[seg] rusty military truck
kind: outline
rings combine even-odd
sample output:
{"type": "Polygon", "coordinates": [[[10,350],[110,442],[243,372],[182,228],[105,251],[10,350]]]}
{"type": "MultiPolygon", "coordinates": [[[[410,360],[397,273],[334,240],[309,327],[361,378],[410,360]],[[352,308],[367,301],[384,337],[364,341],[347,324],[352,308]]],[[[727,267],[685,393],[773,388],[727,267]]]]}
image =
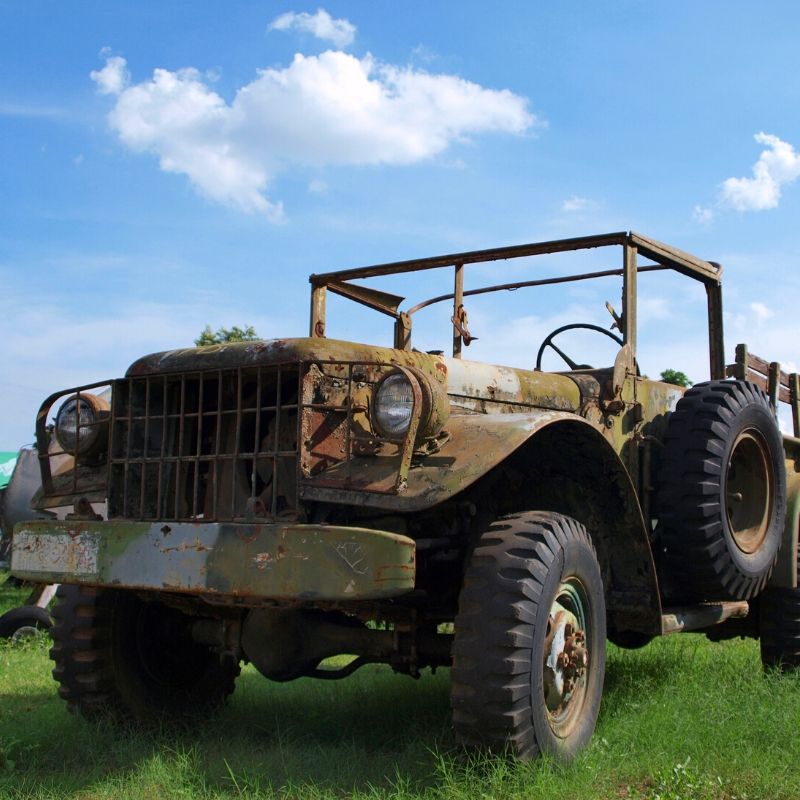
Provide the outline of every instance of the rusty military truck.
{"type": "Polygon", "coordinates": [[[636,648],[663,634],[700,630],[710,637],[759,636],[764,663],[790,668],[800,664],[800,593],[797,587],[797,546],[800,505],[798,377],[737,347],[736,364],[725,365],[720,266],[635,233],[625,232],[470,252],[312,275],[309,337],[166,351],[139,359],[123,378],[55,393],[44,402],[36,422],[42,481],[35,508],[72,507],[67,517],[18,523],[13,536],[12,573],[28,580],[60,584],[51,651],[60,693],[71,711],[131,719],[192,712],[221,703],[232,691],[241,663],[249,662],[268,679],[343,678],[370,662],[416,677],[424,668],[451,667],[452,724],[459,742],[527,759],[545,751],[568,758],[591,739],[602,696],[606,641],[636,648]],[[623,285],[619,313],[609,304],[611,329],[579,321],[552,330],[522,369],[466,360],[462,351],[472,340],[464,304],[476,295],[525,289],[611,277],[623,285]],[[653,271],[671,271],[705,289],[709,380],[687,390],[643,376],[637,363],[637,280],[653,271]],[[525,267],[590,252],[616,253],[619,260],[603,269],[465,288],[466,271],[515,258],[525,267]],[[394,346],[371,346],[326,337],[326,300],[333,293],[390,318],[394,346]],[[381,276],[418,274],[449,269],[452,290],[400,311],[405,299],[373,286],[381,276]],[[416,312],[439,303],[446,309],[442,331],[453,351],[418,351],[411,343],[416,312]],[[573,330],[608,338],[613,354],[602,368],[583,363],[560,336],[573,330]],[[795,435],[782,435],[775,414],[780,401],[792,405],[795,435]],[[551,349],[563,362],[559,371],[543,371],[543,357],[551,349]]]}

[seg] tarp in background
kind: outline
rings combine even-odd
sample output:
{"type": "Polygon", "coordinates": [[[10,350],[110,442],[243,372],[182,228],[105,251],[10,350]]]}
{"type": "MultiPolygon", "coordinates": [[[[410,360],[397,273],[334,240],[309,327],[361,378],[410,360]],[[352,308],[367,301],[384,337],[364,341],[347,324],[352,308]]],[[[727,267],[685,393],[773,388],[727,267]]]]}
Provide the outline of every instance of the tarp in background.
{"type": "Polygon", "coordinates": [[[10,481],[18,456],[18,452],[0,452],[0,489],[4,488],[10,481]]]}

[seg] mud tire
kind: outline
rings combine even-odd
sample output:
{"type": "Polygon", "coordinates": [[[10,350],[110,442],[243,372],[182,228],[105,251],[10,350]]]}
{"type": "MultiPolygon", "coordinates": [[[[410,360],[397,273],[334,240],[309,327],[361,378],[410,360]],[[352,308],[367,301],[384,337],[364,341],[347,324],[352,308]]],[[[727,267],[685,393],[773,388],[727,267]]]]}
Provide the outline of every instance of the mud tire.
{"type": "MultiPolygon", "coordinates": [[[[791,672],[800,667],[800,587],[792,589],[782,588],[768,588],[760,598],[760,647],[762,663],[766,669],[777,668],[784,672],[791,672]]],[[[798,552],[798,567],[800,567],[800,552],[798,552]]]]}
{"type": "Polygon", "coordinates": [[[91,719],[110,717],[117,721],[147,722],[202,713],[220,705],[233,690],[240,666],[232,660],[221,660],[211,648],[193,642],[189,635],[188,616],[155,602],[145,602],[132,592],[63,585],[57,591],[57,602],[53,609],[54,627],[50,630],[53,641],[50,655],[54,662],[53,676],[59,684],[59,694],[67,703],[69,710],[91,719]]]}
{"type": "Polygon", "coordinates": [[[545,751],[567,761],[588,743],[594,730],[601,700],[605,663],[605,609],[603,584],[593,545],[584,526],[570,518],[551,512],[528,512],[502,518],[492,523],[477,543],[466,571],[455,624],[451,698],[455,734],[460,743],[527,760],[545,751]],[[545,696],[547,681],[545,660],[549,652],[546,643],[556,597],[562,598],[566,586],[579,587],[590,663],[572,698],[565,703],[567,724],[557,723],[557,713],[549,713],[545,696]]]}
{"type": "Polygon", "coordinates": [[[0,616],[0,638],[14,638],[22,629],[32,629],[44,631],[49,631],[52,625],[52,620],[46,609],[35,606],[27,605],[12,609],[0,616]]]}
{"type": "Polygon", "coordinates": [[[786,480],[781,435],[766,395],[752,383],[741,381],[712,381],[694,386],[682,397],[672,415],[664,444],[658,494],[659,530],[662,544],[664,592],[670,601],[735,600],[750,599],[764,588],[776,561],[784,523],[786,504],[786,480]]]}

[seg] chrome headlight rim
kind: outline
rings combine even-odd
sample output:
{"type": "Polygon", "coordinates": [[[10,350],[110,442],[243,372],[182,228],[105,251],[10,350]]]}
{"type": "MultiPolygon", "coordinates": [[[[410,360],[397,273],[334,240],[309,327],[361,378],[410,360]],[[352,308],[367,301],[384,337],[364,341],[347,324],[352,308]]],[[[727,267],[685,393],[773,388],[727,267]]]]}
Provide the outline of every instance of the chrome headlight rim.
{"type": "Polygon", "coordinates": [[[408,374],[401,370],[395,369],[383,376],[375,388],[373,398],[371,413],[373,427],[378,435],[389,440],[401,440],[405,438],[408,432],[415,413],[419,411],[415,408],[414,395],[414,387],[408,374]],[[407,403],[408,413],[402,426],[387,424],[384,416],[382,420],[382,411],[388,411],[391,407],[382,408],[382,394],[390,390],[393,384],[403,384],[407,386],[409,399],[407,403]]]}
{"type": "Polygon", "coordinates": [[[77,392],[65,398],[56,414],[54,425],[55,437],[63,452],[77,457],[90,455],[100,450],[106,439],[103,434],[107,431],[107,426],[110,409],[108,402],[100,396],[87,392],[77,392]],[[85,409],[90,418],[87,422],[81,421],[82,412],[85,409]],[[73,421],[71,425],[67,424],[66,414],[71,414],[73,421]]]}

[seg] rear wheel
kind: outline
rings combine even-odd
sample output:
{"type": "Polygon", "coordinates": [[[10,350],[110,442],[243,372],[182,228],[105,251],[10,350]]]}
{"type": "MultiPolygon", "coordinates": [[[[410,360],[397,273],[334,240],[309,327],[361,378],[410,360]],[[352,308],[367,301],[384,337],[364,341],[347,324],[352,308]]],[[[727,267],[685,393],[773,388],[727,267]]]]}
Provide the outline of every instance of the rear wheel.
{"type": "MultiPolygon", "coordinates": [[[[792,671],[800,667],[800,587],[792,589],[780,588],[769,588],[760,597],[760,647],[762,663],[767,668],[777,667],[784,672],[792,671]]],[[[800,568],[800,552],[798,552],[798,565],[800,568]]]]}
{"type": "Polygon", "coordinates": [[[451,697],[455,733],[461,742],[526,759],[545,751],[562,758],[570,758],[591,739],[599,710],[605,666],[605,609],[602,579],[592,543],[583,525],[570,518],[552,512],[528,512],[499,519],[483,534],[474,551],[466,573],[455,624],[451,697]]]}
{"type": "Polygon", "coordinates": [[[50,653],[55,663],[53,675],[60,685],[59,693],[71,710],[92,718],[109,714],[120,719],[143,720],[201,712],[220,704],[232,691],[240,667],[234,660],[222,660],[210,647],[193,642],[190,633],[191,618],[181,612],[158,603],[144,601],[131,592],[61,585],[57,593],[58,602],[52,611],[55,623],[51,631],[53,646],[50,653]]]}

